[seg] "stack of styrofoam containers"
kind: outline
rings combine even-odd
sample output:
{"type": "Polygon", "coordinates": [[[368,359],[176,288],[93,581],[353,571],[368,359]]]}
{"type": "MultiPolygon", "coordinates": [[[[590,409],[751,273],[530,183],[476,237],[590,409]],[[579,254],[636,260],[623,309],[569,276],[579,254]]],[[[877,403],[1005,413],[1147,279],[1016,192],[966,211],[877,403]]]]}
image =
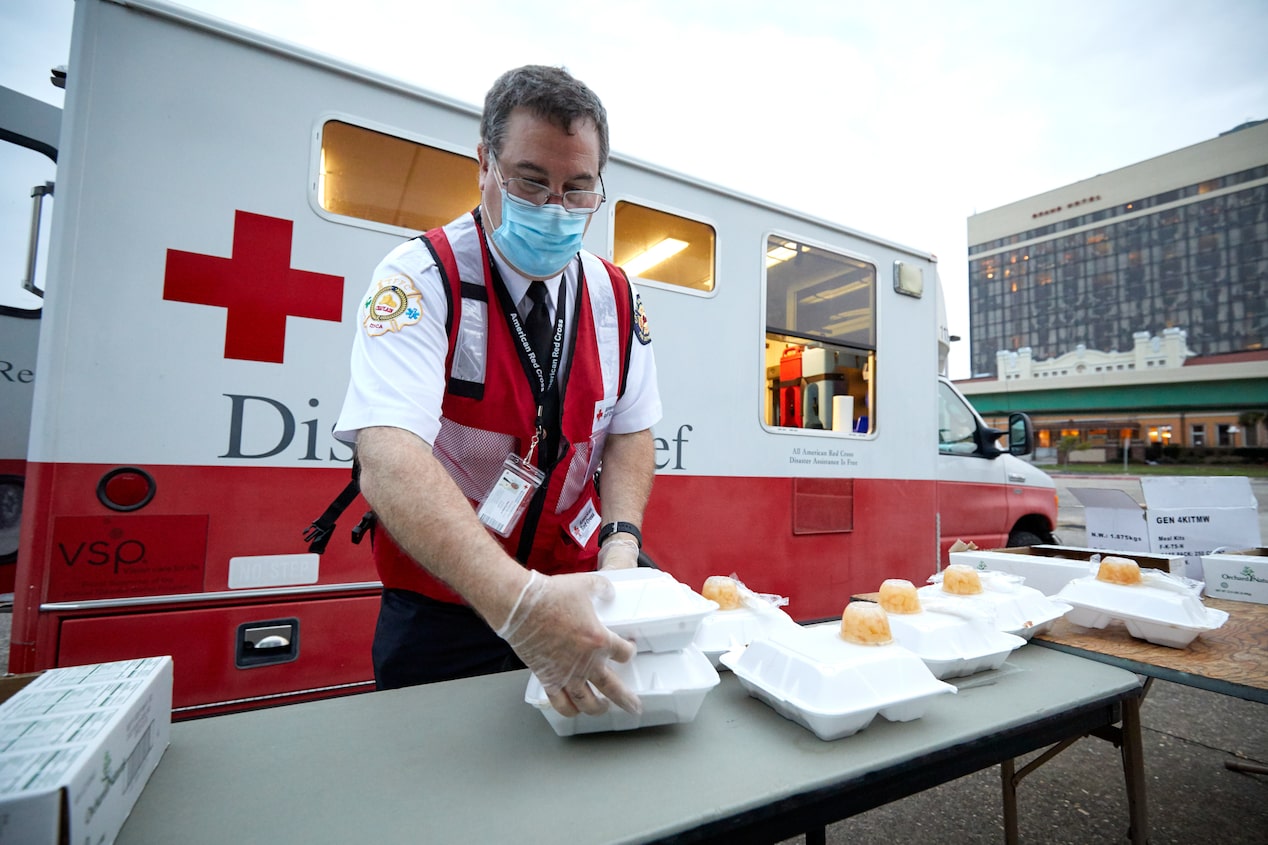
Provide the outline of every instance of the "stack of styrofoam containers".
{"type": "Polygon", "coordinates": [[[526,702],[540,710],[558,735],[630,730],[649,726],[692,722],[709,691],[721,682],[715,667],[693,642],[701,621],[719,607],[660,570],[640,568],[601,572],[614,584],[612,600],[596,600],[595,611],[602,623],[619,636],[634,643],[638,652],[628,663],[611,663],[611,667],[625,686],[641,698],[642,712],[634,715],[612,704],[604,714],[566,717],[554,710],[536,676],[531,677],[525,695],[526,702]]]}

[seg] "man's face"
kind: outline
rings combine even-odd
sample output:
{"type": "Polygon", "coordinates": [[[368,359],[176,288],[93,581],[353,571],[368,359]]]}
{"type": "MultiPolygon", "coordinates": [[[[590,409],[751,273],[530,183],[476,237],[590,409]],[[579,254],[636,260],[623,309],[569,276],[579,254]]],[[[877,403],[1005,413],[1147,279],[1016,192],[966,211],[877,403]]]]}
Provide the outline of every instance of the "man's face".
{"type": "MultiPolygon", "coordinates": [[[[555,195],[571,190],[601,191],[599,180],[599,135],[593,120],[584,119],[573,122],[572,135],[521,107],[511,113],[502,149],[497,157],[497,169],[492,166],[491,152],[482,145],[478,148],[479,164],[479,179],[486,230],[490,232],[502,223],[501,183],[497,176],[500,169],[501,179],[522,178],[545,185],[555,195]]],[[[559,203],[556,196],[550,202],[559,203]]]]}

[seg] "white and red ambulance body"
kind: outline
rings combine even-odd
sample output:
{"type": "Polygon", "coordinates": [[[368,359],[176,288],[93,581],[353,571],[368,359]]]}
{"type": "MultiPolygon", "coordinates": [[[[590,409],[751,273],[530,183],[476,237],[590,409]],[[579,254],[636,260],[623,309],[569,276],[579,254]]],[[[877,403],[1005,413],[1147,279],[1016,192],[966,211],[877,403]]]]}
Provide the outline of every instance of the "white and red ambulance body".
{"type": "MultiPolygon", "coordinates": [[[[349,349],[370,270],[399,241],[474,204],[477,110],[154,0],[79,0],[72,42],[25,487],[10,666],[15,671],[151,654],[175,656],[177,713],[186,716],[370,689],[369,649],[379,590],[368,546],[348,542],[365,502],[352,504],[323,555],[307,553],[302,532],[348,481],[352,452],[330,436],[346,385],[349,349]],[[355,192],[360,172],[388,172],[384,188],[355,192]],[[418,179],[427,161],[449,162],[418,179]],[[409,217],[413,204],[434,217],[409,217]]],[[[609,199],[586,235],[590,250],[628,265],[660,224],[675,228],[690,268],[637,272],[657,356],[665,415],[655,430],[658,472],[644,527],[648,555],[697,589],[707,575],[736,573],[754,589],[789,597],[788,611],[801,620],[836,615],[851,593],[876,589],[885,577],[925,580],[955,536],[1000,546],[1016,531],[1051,532],[1057,511],[1051,480],[993,447],[994,435],[978,431],[975,451],[945,438],[948,395],[985,429],[947,380],[938,381],[938,279],[931,256],[617,155],[604,176],[609,199]],[[948,510],[966,511],[981,525],[962,533],[945,518],[948,510]]],[[[1027,438],[1018,420],[1017,452],[1027,438]]]]}

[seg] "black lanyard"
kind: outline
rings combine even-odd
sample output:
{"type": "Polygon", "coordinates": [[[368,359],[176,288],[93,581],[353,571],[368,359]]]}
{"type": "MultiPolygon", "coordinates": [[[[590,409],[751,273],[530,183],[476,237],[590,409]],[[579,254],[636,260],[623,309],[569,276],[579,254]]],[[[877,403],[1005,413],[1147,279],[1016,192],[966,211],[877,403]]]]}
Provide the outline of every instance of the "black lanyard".
{"type": "Polygon", "coordinates": [[[513,307],[507,309],[507,315],[513,333],[518,341],[516,347],[531,388],[535,379],[534,397],[539,407],[548,393],[555,389],[562,354],[566,321],[566,292],[563,278],[561,274],[557,291],[557,310],[552,336],[552,349],[548,374],[543,370],[541,362],[533,351],[517,309],[513,307]]]}
{"type": "MultiPolygon", "coordinates": [[[[544,370],[534,354],[530,354],[531,347],[523,323],[492,255],[486,252],[490,280],[511,332],[516,339],[515,347],[534,398],[536,412],[534,444],[541,442],[544,446],[539,461],[542,468],[553,467],[559,458],[559,448],[562,435],[562,409],[565,375],[561,375],[562,355],[565,342],[575,342],[576,325],[574,321],[572,335],[565,339],[566,313],[566,298],[565,273],[561,275],[557,292],[558,301],[556,318],[552,334],[553,346],[549,371],[544,370]]],[[[584,284],[582,271],[578,268],[578,291],[584,284]]]]}

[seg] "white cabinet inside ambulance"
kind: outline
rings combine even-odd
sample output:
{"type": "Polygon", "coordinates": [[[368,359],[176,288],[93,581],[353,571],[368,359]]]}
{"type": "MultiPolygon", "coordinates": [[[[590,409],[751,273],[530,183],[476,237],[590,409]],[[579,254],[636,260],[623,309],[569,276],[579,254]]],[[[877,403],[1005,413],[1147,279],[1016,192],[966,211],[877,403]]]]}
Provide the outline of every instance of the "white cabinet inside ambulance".
{"type": "MultiPolygon", "coordinates": [[[[158,654],[174,656],[177,718],[372,689],[369,649],[380,591],[368,545],[349,538],[367,506],[354,500],[322,553],[309,552],[303,534],[349,481],[352,453],[330,435],[347,383],[349,350],[373,267],[394,245],[476,207],[477,109],[155,0],[78,0],[68,71],[25,477],[10,667],[13,671],[158,654]]],[[[614,153],[605,176],[607,199],[588,230],[586,247],[621,264],[637,282],[658,364],[665,418],[655,427],[657,478],[643,527],[649,559],[698,590],[708,575],[735,573],[756,590],[783,595],[800,621],[837,616],[851,593],[873,590],[891,576],[922,582],[938,567],[942,549],[959,535],[987,546],[1052,530],[1056,513],[1052,482],[1007,454],[950,384],[935,380],[940,360],[937,266],[928,254],[614,153]]],[[[1026,450],[1024,419],[1013,451],[1026,450]]]]}

